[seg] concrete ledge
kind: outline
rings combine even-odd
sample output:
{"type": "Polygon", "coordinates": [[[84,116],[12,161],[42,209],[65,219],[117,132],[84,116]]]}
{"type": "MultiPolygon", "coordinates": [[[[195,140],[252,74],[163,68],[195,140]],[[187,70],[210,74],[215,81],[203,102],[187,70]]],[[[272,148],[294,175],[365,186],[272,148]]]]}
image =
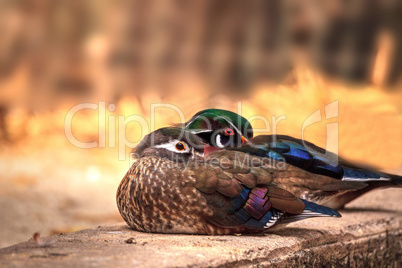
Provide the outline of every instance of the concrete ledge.
{"type": "Polygon", "coordinates": [[[25,266],[58,267],[62,266],[75,267],[89,266],[162,267],[181,267],[185,266],[210,267],[272,266],[277,267],[300,266],[312,267],[331,266],[335,267],[342,266],[382,266],[397,267],[402,264],[402,251],[401,247],[402,235],[401,189],[386,189],[372,192],[356,201],[347,209],[342,212],[343,218],[313,219],[291,224],[287,227],[264,235],[214,236],[152,234],[138,232],[128,229],[125,224],[106,226],[44,238],[39,244],[31,240],[6,248],[0,249],[0,265],[16,267],[25,266]]]}

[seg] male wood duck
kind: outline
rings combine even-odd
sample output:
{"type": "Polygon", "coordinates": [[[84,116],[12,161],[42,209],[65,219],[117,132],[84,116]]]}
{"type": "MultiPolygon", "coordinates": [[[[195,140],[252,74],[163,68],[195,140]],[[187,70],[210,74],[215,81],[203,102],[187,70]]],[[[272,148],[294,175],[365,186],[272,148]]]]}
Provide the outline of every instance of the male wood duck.
{"type": "Polygon", "coordinates": [[[287,163],[292,167],[293,173],[292,178],[287,178],[278,182],[278,186],[300,197],[319,204],[324,204],[335,209],[343,208],[345,204],[373,189],[380,187],[393,187],[402,185],[402,177],[377,171],[370,168],[363,168],[353,164],[341,158],[337,155],[306,141],[283,135],[261,135],[253,138],[253,130],[249,121],[237,114],[229,111],[217,109],[207,109],[197,113],[187,122],[180,126],[199,136],[208,149],[206,153],[223,149],[232,150],[287,163]],[[323,185],[322,180],[332,182],[323,185]],[[301,180],[306,181],[301,184],[301,180]],[[300,184],[305,186],[300,188],[300,184]]]}
{"type": "Polygon", "coordinates": [[[310,202],[296,196],[290,191],[279,186],[283,181],[301,178],[307,179],[294,181],[288,189],[295,191],[297,187],[304,188],[303,184],[313,177],[317,179],[315,184],[330,188],[332,183],[337,183],[339,179],[312,173],[283,162],[272,163],[265,158],[234,150],[219,150],[204,156],[204,144],[198,136],[182,129],[172,127],[159,129],[147,135],[133,151],[135,158],[131,167],[121,182],[117,192],[117,205],[122,216],[129,226],[139,231],[165,233],[214,234],[228,234],[246,232],[263,232],[271,227],[311,217],[325,216],[330,217],[340,217],[339,213],[333,209],[310,202]]]}

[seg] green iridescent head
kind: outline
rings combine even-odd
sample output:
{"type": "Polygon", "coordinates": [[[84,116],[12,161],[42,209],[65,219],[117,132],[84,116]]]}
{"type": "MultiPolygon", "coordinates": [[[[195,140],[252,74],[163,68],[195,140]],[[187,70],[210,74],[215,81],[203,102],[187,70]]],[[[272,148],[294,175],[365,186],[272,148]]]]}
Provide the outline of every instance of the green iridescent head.
{"type": "Polygon", "coordinates": [[[195,114],[189,121],[184,124],[184,128],[199,136],[204,142],[214,147],[223,148],[227,148],[238,147],[249,139],[253,138],[253,130],[248,120],[241,116],[233,112],[219,109],[206,109],[195,114]]]}

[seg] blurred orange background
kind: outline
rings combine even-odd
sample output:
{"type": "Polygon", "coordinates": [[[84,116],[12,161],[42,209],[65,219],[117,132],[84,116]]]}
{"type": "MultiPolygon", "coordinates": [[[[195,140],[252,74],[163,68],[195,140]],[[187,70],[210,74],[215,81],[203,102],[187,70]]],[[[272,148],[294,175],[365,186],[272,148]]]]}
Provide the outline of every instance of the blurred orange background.
{"type": "MultiPolygon", "coordinates": [[[[141,116],[148,124],[155,117],[155,129],[182,121],[175,109],[161,107],[152,112],[151,104],[173,104],[188,119],[199,110],[213,107],[239,112],[249,120],[262,115],[271,127],[255,134],[275,133],[304,138],[325,148],[327,137],[337,133],[327,133],[327,124],[336,123],[339,129],[339,154],[352,161],[365,163],[389,172],[402,173],[402,65],[401,18],[395,11],[402,7],[398,1],[324,1],[220,1],[204,0],[188,1],[82,1],[23,0],[2,2],[0,8],[0,183],[0,247],[26,240],[37,230],[43,235],[56,234],[109,223],[121,222],[115,203],[115,192],[120,181],[129,167],[129,148],[141,140],[144,130],[138,122],[123,123],[118,118],[126,119],[133,115],[141,116]],[[98,109],[80,109],[72,119],[71,128],[75,139],[84,142],[97,142],[98,146],[89,150],[72,145],[65,133],[65,118],[74,106],[86,103],[100,104],[106,102],[105,113],[98,109]],[[322,120],[302,130],[303,123],[316,111],[321,111],[322,120]],[[338,100],[337,116],[327,120],[324,107],[338,100]],[[115,109],[107,109],[109,104],[115,105],[115,109]]],[[[252,120],[255,129],[265,128],[263,120],[252,120]]]]}

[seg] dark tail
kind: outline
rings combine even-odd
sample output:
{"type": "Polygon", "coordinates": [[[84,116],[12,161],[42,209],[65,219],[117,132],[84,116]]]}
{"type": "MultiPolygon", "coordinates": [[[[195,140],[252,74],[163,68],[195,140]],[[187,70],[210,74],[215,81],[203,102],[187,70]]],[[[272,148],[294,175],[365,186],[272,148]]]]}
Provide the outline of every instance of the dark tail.
{"type": "Polygon", "coordinates": [[[391,178],[391,179],[390,183],[394,185],[395,188],[395,186],[399,187],[402,187],[402,176],[398,175],[390,174],[384,173],[391,178]]]}
{"type": "Polygon", "coordinates": [[[344,194],[331,199],[327,202],[324,205],[334,209],[340,209],[344,207],[348,203],[357,198],[374,189],[381,188],[402,187],[402,176],[398,175],[385,173],[381,172],[364,170],[360,170],[357,172],[363,172],[367,174],[374,174],[378,175],[377,180],[374,176],[368,177],[353,178],[352,176],[343,180],[348,181],[357,181],[366,183],[368,186],[364,188],[354,191],[350,191],[344,194]]]}
{"type": "Polygon", "coordinates": [[[295,214],[285,213],[281,219],[280,218],[280,223],[286,224],[297,221],[313,217],[341,217],[341,214],[337,211],[331,208],[313,203],[305,200],[301,199],[305,205],[305,207],[304,211],[300,214],[295,214]]]}
{"type": "Polygon", "coordinates": [[[398,175],[390,174],[378,171],[371,169],[362,168],[350,167],[343,166],[344,174],[342,180],[345,181],[358,182],[362,182],[378,187],[393,187],[402,185],[402,176],[398,175]]]}

